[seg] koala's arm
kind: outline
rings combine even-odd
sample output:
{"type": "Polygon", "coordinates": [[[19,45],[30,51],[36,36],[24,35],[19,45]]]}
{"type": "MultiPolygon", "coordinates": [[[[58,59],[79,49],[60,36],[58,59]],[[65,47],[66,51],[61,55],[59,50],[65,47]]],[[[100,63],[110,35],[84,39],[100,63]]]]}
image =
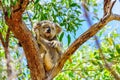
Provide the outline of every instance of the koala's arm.
{"type": "Polygon", "coordinates": [[[39,36],[38,38],[37,36],[37,40],[38,44],[42,45],[45,49],[49,49],[51,43],[49,43],[51,42],[39,36]]]}
{"type": "Polygon", "coordinates": [[[56,48],[56,49],[60,56],[61,55],[63,54],[63,47],[62,43],[57,40],[52,40],[51,43],[51,47],[56,48]]]}
{"type": "Polygon", "coordinates": [[[45,50],[46,51],[43,58],[45,69],[47,71],[51,70],[53,68],[54,64],[50,54],[52,52],[50,48],[50,41],[49,41],[45,39],[40,36],[38,37],[37,38],[38,45],[39,43],[45,50]]]}
{"type": "Polygon", "coordinates": [[[49,41],[39,36],[37,40],[38,43],[42,45],[46,48],[49,49],[49,47],[51,47],[55,48],[58,52],[60,54],[64,53],[63,52],[63,47],[62,43],[57,40],[55,40],[49,41]]]}

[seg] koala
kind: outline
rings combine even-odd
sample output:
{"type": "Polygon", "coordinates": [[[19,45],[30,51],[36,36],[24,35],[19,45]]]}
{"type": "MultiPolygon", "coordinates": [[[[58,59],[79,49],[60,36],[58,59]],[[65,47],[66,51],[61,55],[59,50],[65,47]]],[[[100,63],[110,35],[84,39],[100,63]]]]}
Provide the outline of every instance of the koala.
{"type": "Polygon", "coordinates": [[[60,33],[62,29],[60,28],[59,24],[54,23],[51,21],[46,20],[36,23],[35,27],[34,25],[35,36],[36,34],[36,39],[38,43],[40,50],[40,58],[41,56],[44,64],[45,69],[47,72],[50,71],[61,57],[61,56],[63,52],[62,53],[63,48],[62,44],[58,41],[56,36],[60,33]]]}

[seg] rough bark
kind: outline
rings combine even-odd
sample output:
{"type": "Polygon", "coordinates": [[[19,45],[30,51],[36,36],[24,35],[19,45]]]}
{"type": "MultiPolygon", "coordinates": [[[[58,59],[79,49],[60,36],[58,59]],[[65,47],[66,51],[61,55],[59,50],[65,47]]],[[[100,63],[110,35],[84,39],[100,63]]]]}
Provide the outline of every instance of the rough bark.
{"type": "MultiPolygon", "coordinates": [[[[28,3],[28,0],[20,0],[20,3],[13,7],[13,12],[12,10],[11,15],[9,18],[6,12],[5,13],[5,18],[6,22],[10,29],[14,34],[18,40],[19,40],[22,45],[23,49],[24,49],[28,64],[28,65],[30,69],[31,79],[34,80],[45,80],[45,73],[42,60],[38,57],[39,51],[38,45],[37,44],[34,38],[31,33],[26,26],[22,20],[22,14],[26,7],[28,3]]],[[[120,15],[112,14],[110,15],[108,15],[101,19],[100,22],[97,23],[91,26],[91,28],[84,33],[77,39],[72,43],[70,47],[66,50],[62,57],[59,61],[55,66],[53,70],[48,74],[50,74],[46,80],[50,80],[54,78],[60,71],[64,65],[64,64],[69,57],[73,54],[74,54],[74,53],[79,47],[81,45],[85,42],[90,38],[93,36],[102,28],[109,22],[113,20],[120,20],[120,15]]]]}
{"type": "Polygon", "coordinates": [[[5,15],[6,22],[10,29],[18,39],[22,45],[23,49],[24,49],[27,60],[31,75],[32,80],[40,80],[44,79],[45,75],[44,67],[43,66],[41,58],[40,60],[38,56],[39,52],[39,49],[37,44],[34,38],[31,33],[27,28],[25,24],[23,23],[21,19],[19,19],[17,15],[19,14],[13,14],[12,13],[11,18],[9,18],[6,16],[5,15]]]}
{"type": "Polygon", "coordinates": [[[20,42],[22,45],[23,49],[24,49],[27,61],[30,71],[31,77],[32,80],[44,80],[45,76],[45,73],[42,60],[40,59],[38,54],[40,54],[39,51],[39,49],[37,43],[35,39],[24,23],[22,20],[22,14],[25,9],[26,8],[29,1],[30,0],[20,0],[13,8],[13,12],[12,10],[11,15],[12,16],[8,17],[8,13],[7,12],[3,13],[5,14],[5,19],[6,23],[15,36],[20,42]]]}

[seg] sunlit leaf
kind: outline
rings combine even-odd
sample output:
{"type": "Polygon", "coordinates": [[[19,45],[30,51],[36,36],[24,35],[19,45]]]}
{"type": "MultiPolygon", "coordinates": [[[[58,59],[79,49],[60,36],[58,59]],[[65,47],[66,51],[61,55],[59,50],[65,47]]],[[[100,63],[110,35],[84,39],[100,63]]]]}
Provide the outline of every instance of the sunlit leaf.
{"type": "Polygon", "coordinates": [[[108,43],[109,41],[110,45],[113,45],[113,39],[112,38],[108,38],[108,43]]]}
{"type": "Polygon", "coordinates": [[[34,4],[35,2],[35,4],[39,2],[41,0],[35,0],[34,4]]]}
{"type": "Polygon", "coordinates": [[[70,44],[71,40],[71,38],[69,34],[68,33],[67,39],[68,37],[68,46],[70,44]]]}
{"type": "Polygon", "coordinates": [[[62,32],[59,39],[61,42],[64,36],[64,32],[62,32]]]}
{"type": "Polygon", "coordinates": [[[116,45],[116,49],[119,54],[120,54],[120,45],[116,45]]]}

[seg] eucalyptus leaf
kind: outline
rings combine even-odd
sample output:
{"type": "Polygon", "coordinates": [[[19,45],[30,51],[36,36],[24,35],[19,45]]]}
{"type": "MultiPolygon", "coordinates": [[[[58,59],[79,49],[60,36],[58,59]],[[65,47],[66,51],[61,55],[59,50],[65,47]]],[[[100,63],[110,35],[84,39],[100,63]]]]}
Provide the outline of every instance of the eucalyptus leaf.
{"type": "Polygon", "coordinates": [[[64,32],[62,32],[59,39],[61,42],[64,36],[64,32]]]}
{"type": "Polygon", "coordinates": [[[70,45],[71,39],[70,35],[68,33],[67,39],[68,37],[68,45],[70,45]]]}

